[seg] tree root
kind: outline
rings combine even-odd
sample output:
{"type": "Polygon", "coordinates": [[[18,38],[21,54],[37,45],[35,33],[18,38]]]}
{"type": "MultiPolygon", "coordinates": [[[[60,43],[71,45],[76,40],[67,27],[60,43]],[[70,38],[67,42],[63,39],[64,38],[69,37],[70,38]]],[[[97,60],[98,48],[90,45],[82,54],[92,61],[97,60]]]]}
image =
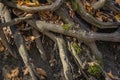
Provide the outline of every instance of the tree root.
{"type": "MultiPolygon", "coordinates": [[[[29,59],[29,57],[24,43],[23,39],[21,35],[18,31],[14,29],[15,30],[12,29],[13,32],[14,30],[13,38],[14,36],[15,43],[22,58],[24,63],[25,63],[26,67],[28,67],[30,74],[33,80],[37,80],[37,79],[34,72],[30,62],[29,59]]],[[[9,12],[6,8],[6,14],[7,14],[9,15],[5,15],[6,22],[11,21],[11,17],[9,12]]],[[[9,49],[11,49],[10,46],[9,49]]],[[[3,24],[4,24],[4,23],[3,22],[3,24]]],[[[10,25],[10,27],[11,27],[11,26],[10,25]]],[[[12,54],[13,54],[13,53],[12,52],[12,54]]]]}
{"type": "Polygon", "coordinates": [[[115,6],[114,2],[111,0],[107,0],[107,4],[106,2],[105,6],[110,9],[114,12],[118,14],[120,13],[120,9],[119,8],[115,6]]]}
{"type": "Polygon", "coordinates": [[[106,1],[107,0],[100,0],[98,1],[92,5],[92,8],[96,10],[101,8],[105,5],[106,1]]]}
{"type": "Polygon", "coordinates": [[[29,24],[37,29],[41,32],[45,30],[51,31],[54,32],[63,34],[69,36],[74,37],[81,40],[85,42],[90,42],[92,40],[98,40],[109,41],[116,42],[120,42],[120,37],[118,36],[120,33],[102,33],[88,32],[80,30],[79,31],[69,30],[68,31],[63,29],[62,26],[54,24],[48,23],[43,21],[33,20],[27,20],[28,24],[29,24]]]}
{"type": "MultiPolygon", "coordinates": [[[[16,15],[20,18],[11,19],[11,17],[10,13],[6,7],[1,3],[0,4],[1,8],[0,9],[1,12],[0,13],[4,19],[0,25],[0,35],[2,39],[2,41],[5,47],[6,47],[13,57],[15,57],[17,56],[12,54],[15,52],[13,52],[5,35],[3,31],[3,27],[9,26],[9,28],[11,31],[11,33],[13,36],[15,44],[24,63],[29,70],[30,75],[32,78],[32,80],[37,80],[37,78],[38,74],[35,71],[34,66],[31,61],[30,63],[30,58],[27,51],[22,34],[20,33],[15,25],[21,22],[22,21],[26,24],[24,25],[28,25],[32,27],[31,29],[27,29],[32,31],[32,35],[36,38],[35,39],[36,46],[39,52],[44,63],[47,63],[47,66],[49,66],[47,57],[46,53],[48,52],[44,50],[44,46],[40,38],[39,37],[43,34],[50,38],[58,46],[54,49],[57,51],[59,51],[59,56],[62,63],[62,66],[64,74],[65,80],[73,80],[74,78],[73,79],[72,69],[70,63],[71,63],[68,57],[67,48],[66,44],[67,42],[69,47],[70,45],[70,53],[73,55],[69,57],[74,58],[74,60],[81,72],[84,77],[88,80],[92,79],[95,80],[97,79],[91,76],[93,75],[90,75],[84,70],[85,68],[82,61],[75,50],[73,46],[70,42],[69,40],[73,40],[72,42],[78,42],[83,43],[91,50],[89,51],[93,54],[86,53],[90,61],[85,60],[89,65],[89,62],[94,63],[96,63],[102,71],[103,74],[106,79],[111,80],[107,74],[103,69],[103,65],[99,65],[104,62],[103,61],[102,53],[99,51],[95,42],[96,41],[103,41],[120,42],[120,29],[119,27],[120,23],[118,22],[103,22],[98,20],[90,14],[87,11],[84,7],[81,0],[74,0],[78,3],[75,4],[78,5],[78,9],[75,10],[81,19],[78,18],[76,14],[71,17],[68,10],[67,6],[63,3],[62,4],[62,0],[57,0],[50,5],[49,5],[34,7],[21,6],[17,4],[13,4],[13,2],[10,2],[6,0],[4,0],[3,3],[10,7],[20,9],[28,13],[32,11],[32,15],[27,15],[23,17],[21,17],[18,15],[16,15]],[[64,25],[50,23],[40,20],[40,18],[35,18],[34,14],[38,14],[34,12],[38,12],[39,11],[53,11],[60,17],[63,22],[63,24],[68,24],[70,28],[68,29],[64,29],[64,25]],[[102,29],[105,28],[118,28],[117,30],[111,33],[103,33],[93,32],[89,27],[89,25],[84,24],[84,23],[88,23],[92,25],[102,29]],[[86,22],[82,23],[84,22],[82,20],[83,18],[86,22]],[[67,38],[63,38],[63,36],[65,37],[67,38]]],[[[102,6],[108,7],[108,4],[109,4],[115,7],[113,7],[110,9],[117,13],[120,11],[120,10],[119,10],[112,4],[111,3],[111,0],[109,2],[109,3],[106,3],[107,0],[100,0],[98,1],[92,5],[92,9],[93,7],[96,11],[97,10],[104,7],[102,6]]],[[[73,4],[72,8],[75,8],[73,4]]],[[[55,56],[52,54],[51,54],[51,55],[55,56]]],[[[83,56],[85,56],[84,55],[80,55],[83,56]]]]}
{"type": "Polygon", "coordinates": [[[14,34],[14,37],[15,43],[18,49],[19,53],[22,58],[24,63],[25,63],[26,67],[28,67],[30,75],[31,75],[32,79],[33,80],[37,80],[37,78],[32,67],[29,56],[28,57],[28,53],[25,46],[23,39],[21,35],[17,30],[14,34]]]}
{"type": "Polygon", "coordinates": [[[64,76],[65,76],[65,80],[73,80],[71,71],[69,63],[67,56],[66,52],[67,54],[66,50],[66,46],[64,40],[61,38],[57,38],[59,37],[56,38],[59,50],[59,53],[61,61],[63,66],[64,76]]]}
{"type": "Polygon", "coordinates": [[[45,62],[46,58],[47,60],[45,52],[42,45],[41,41],[39,37],[40,35],[38,31],[34,29],[33,32],[32,30],[34,37],[35,35],[36,40],[35,38],[36,45],[41,55],[41,57],[45,62]]]}
{"type": "Polygon", "coordinates": [[[78,0],[75,1],[78,3],[78,4],[80,8],[80,9],[77,10],[77,12],[84,20],[93,25],[99,28],[117,28],[118,26],[119,24],[120,26],[120,23],[118,22],[102,22],[96,19],[86,11],[82,4],[82,2],[78,0]]]}
{"type": "Polygon", "coordinates": [[[84,67],[82,62],[74,49],[73,45],[69,43],[70,49],[71,47],[72,54],[75,60],[76,60],[79,67],[84,76],[87,80],[89,80],[89,78],[85,72],[83,71],[84,67]]]}
{"type": "MultiPolygon", "coordinates": [[[[12,50],[8,41],[3,30],[3,27],[6,27],[1,25],[0,29],[1,27],[0,32],[0,37],[2,38],[2,42],[4,45],[7,50],[8,48],[8,50],[13,57],[17,59],[17,57],[14,51],[12,50]]],[[[2,22],[1,20],[2,23],[0,24],[3,24],[7,22],[8,22],[8,21],[5,16],[7,15],[3,13],[6,13],[7,11],[7,10],[5,6],[1,3],[0,4],[0,14],[1,18],[2,22]]]]}

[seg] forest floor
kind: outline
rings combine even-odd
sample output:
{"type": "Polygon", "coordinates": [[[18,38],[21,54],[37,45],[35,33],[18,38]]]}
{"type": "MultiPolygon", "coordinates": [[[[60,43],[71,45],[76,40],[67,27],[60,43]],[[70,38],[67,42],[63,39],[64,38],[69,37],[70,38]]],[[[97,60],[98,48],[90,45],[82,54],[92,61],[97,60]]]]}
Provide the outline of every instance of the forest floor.
{"type": "Polygon", "coordinates": [[[63,0],[49,0],[51,1],[42,0],[45,2],[41,2],[27,1],[19,1],[21,0],[16,1],[0,0],[0,40],[0,80],[120,80],[120,13],[120,1],[118,0],[63,0]]]}
{"type": "MultiPolygon", "coordinates": [[[[120,51],[120,43],[103,42],[101,42],[100,40],[97,45],[99,50],[101,51],[103,55],[104,65],[104,70],[110,75],[115,77],[115,76],[120,78],[120,53],[119,55],[120,51]]],[[[13,71],[18,68],[19,68],[19,75],[18,75],[20,79],[21,80],[31,80],[31,78],[29,74],[23,76],[25,67],[21,58],[19,55],[20,54],[16,54],[20,57],[17,59],[16,59],[9,55],[4,55],[6,54],[10,54],[6,51],[7,52],[0,53],[0,73],[1,77],[0,75],[0,80],[3,80],[3,74],[2,72],[4,67],[10,68],[5,70],[12,71],[13,71]]],[[[46,74],[50,74],[54,77],[50,79],[46,79],[49,80],[63,80],[62,76],[63,76],[61,71],[62,67],[60,64],[60,62],[56,62],[58,63],[50,68],[51,69],[53,70],[51,70],[47,69],[46,71],[46,67],[43,65],[46,65],[46,62],[42,61],[42,58],[41,60],[40,55],[38,51],[35,47],[35,45],[33,41],[32,46],[29,52],[30,57],[34,63],[35,65],[36,66],[43,69],[48,73],[46,74]]],[[[51,60],[49,56],[52,56],[50,55],[52,52],[51,53],[52,46],[51,48],[47,46],[44,46],[47,56],[48,60],[48,62],[50,62],[50,60],[51,60]]],[[[55,57],[59,60],[56,61],[60,61],[60,60],[59,56],[57,56],[55,57]]],[[[74,80],[80,80],[79,76],[74,80]]],[[[103,78],[99,79],[99,80],[103,80],[101,79],[103,78]]],[[[58,54],[56,53],[54,53],[54,54],[58,54]]],[[[47,64],[51,65],[50,64],[50,63],[47,64]]]]}

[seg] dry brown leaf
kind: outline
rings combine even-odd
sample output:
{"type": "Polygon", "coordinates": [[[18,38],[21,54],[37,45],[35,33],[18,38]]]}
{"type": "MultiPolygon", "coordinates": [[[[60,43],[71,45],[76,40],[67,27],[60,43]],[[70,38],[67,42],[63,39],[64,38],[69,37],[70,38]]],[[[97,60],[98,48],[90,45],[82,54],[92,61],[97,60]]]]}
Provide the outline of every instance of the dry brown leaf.
{"type": "Polygon", "coordinates": [[[17,4],[21,6],[21,4],[22,6],[24,2],[23,2],[19,0],[18,1],[18,3],[17,4]]]}
{"type": "Polygon", "coordinates": [[[11,79],[11,74],[7,72],[5,72],[5,80],[7,80],[11,79]]]}
{"type": "Polygon", "coordinates": [[[5,80],[10,80],[11,79],[11,75],[10,72],[11,68],[7,65],[5,65],[2,70],[2,74],[3,74],[5,80]]]}
{"type": "Polygon", "coordinates": [[[0,52],[4,51],[5,49],[4,44],[3,46],[2,42],[0,37],[0,52]]]}
{"type": "Polygon", "coordinates": [[[115,15],[115,19],[119,22],[120,22],[120,14],[116,14],[118,15],[115,15]]]}
{"type": "Polygon", "coordinates": [[[90,4],[89,4],[87,1],[85,6],[88,12],[91,13],[92,12],[92,8],[90,4]]]}
{"type": "Polygon", "coordinates": [[[98,20],[101,21],[105,22],[112,21],[112,18],[108,15],[102,12],[97,12],[96,15],[95,15],[98,20]]]}
{"type": "Polygon", "coordinates": [[[46,71],[41,68],[36,68],[38,74],[41,76],[47,77],[47,75],[46,71]]]}
{"type": "Polygon", "coordinates": [[[54,23],[57,24],[61,23],[60,20],[61,20],[60,17],[55,14],[53,13],[55,12],[47,11],[41,11],[39,12],[38,12],[40,20],[45,21],[50,23],[54,23]]]}
{"type": "Polygon", "coordinates": [[[19,73],[19,68],[18,67],[14,69],[10,72],[12,72],[11,77],[14,77],[12,78],[17,77],[18,77],[19,73]]]}
{"type": "Polygon", "coordinates": [[[57,63],[56,59],[52,59],[49,61],[50,65],[51,66],[55,66],[56,63],[57,65],[57,63]]]}
{"type": "Polygon", "coordinates": [[[29,73],[29,69],[27,68],[26,67],[23,71],[23,74],[24,76],[28,74],[29,73]]]}
{"type": "Polygon", "coordinates": [[[25,45],[27,50],[30,50],[30,46],[31,48],[30,44],[26,44],[28,45],[25,45]]]}
{"type": "Polygon", "coordinates": [[[9,66],[7,69],[3,69],[4,76],[5,80],[22,80],[18,77],[19,73],[19,68],[18,67],[12,70],[13,71],[9,70],[9,66]],[[10,72],[11,72],[11,73],[10,74],[10,72]]]}
{"type": "Polygon", "coordinates": [[[18,0],[18,3],[17,4],[21,6],[24,5],[25,6],[32,7],[36,7],[40,5],[40,3],[38,1],[32,2],[30,0],[26,0],[24,1],[18,0]]]}
{"type": "Polygon", "coordinates": [[[31,7],[36,7],[40,5],[38,2],[33,2],[35,3],[29,2],[31,3],[25,3],[26,6],[31,7]]]}
{"type": "Polygon", "coordinates": [[[41,20],[49,20],[53,18],[54,17],[52,13],[53,12],[47,11],[42,11],[38,13],[40,17],[41,20]]]}
{"type": "Polygon", "coordinates": [[[107,74],[110,78],[114,78],[115,77],[112,73],[111,71],[108,73],[107,74]]]}
{"type": "Polygon", "coordinates": [[[25,45],[28,51],[29,50],[30,50],[32,40],[29,38],[32,36],[23,36],[25,41],[25,45]]]}
{"type": "MultiPolygon", "coordinates": [[[[47,77],[47,75],[46,71],[41,68],[36,68],[37,74],[41,77],[42,76],[47,77]]],[[[28,74],[29,73],[29,69],[27,68],[26,67],[23,71],[23,74],[24,76],[28,74]]]]}
{"type": "Polygon", "coordinates": [[[75,15],[74,11],[71,6],[71,3],[70,2],[66,2],[66,5],[69,9],[69,13],[72,18],[73,18],[74,14],[75,15]]]}
{"type": "Polygon", "coordinates": [[[114,1],[120,5],[120,0],[116,0],[114,1]]]}

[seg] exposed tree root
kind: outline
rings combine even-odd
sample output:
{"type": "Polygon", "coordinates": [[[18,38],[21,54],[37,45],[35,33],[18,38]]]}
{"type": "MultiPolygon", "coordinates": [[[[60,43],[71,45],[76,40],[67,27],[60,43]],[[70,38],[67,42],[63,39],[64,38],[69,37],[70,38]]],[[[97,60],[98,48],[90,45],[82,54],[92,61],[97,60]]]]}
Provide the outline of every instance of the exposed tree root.
{"type": "Polygon", "coordinates": [[[59,53],[63,67],[64,74],[65,76],[65,80],[73,80],[71,70],[67,56],[66,46],[65,43],[62,38],[56,38],[59,50],[59,53]]]}
{"type": "Polygon", "coordinates": [[[32,64],[30,61],[30,59],[28,55],[28,53],[25,47],[25,45],[23,39],[21,35],[17,30],[14,34],[14,37],[15,43],[18,49],[19,53],[22,58],[24,63],[25,63],[26,67],[28,67],[30,75],[31,75],[32,79],[33,80],[37,80],[37,78],[31,64],[32,64]]]}
{"type": "Polygon", "coordinates": [[[41,55],[41,58],[44,60],[48,59],[46,57],[46,55],[42,45],[41,41],[39,37],[40,35],[38,31],[37,30],[33,30],[33,35],[34,35],[36,39],[35,38],[36,45],[41,55]]]}
{"type": "MultiPolygon", "coordinates": [[[[46,72],[49,72],[49,68],[51,73],[53,68],[55,67],[53,66],[50,67],[49,61],[49,57],[53,59],[52,64],[57,65],[59,65],[61,69],[59,70],[63,70],[65,80],[73,80],[75,79],[74,74],[74,68],[75,68],[81,72],[77,71],[78,74],[87,80],[96,80],[102,76],[106,80],[112,80],[112,78],[108,76],[104,69],[103,60],[103,56],[100,50],[97,48],[96,41],[105,41],[116,42],[120,42],[120,23],[119,21],[115,21],[109,22],[100,21],[87,11],[82,2],[82,0],[72,0],[67,2],[63,2],[63,0],[56,0],[53,2],[50,0],[51,4],[47,5],[46,3],[44,6],[30,7],[24,5],[20,5],[11,1],[3,0],[0,4],[0,17],[1,21],[0,26],[0,36],[5,47],[10,53],[13,57],[18,59],[15,51],[10,47],[10,43],[7,38],[8,36],[5,35],[3,28],[6,27],[11,31],[9,33],[14,40],[13,42],[17,48],[17,50],[23,61],[25,65],[29,70],[29,73],[32,79],[33,80],[46,79],[48,78],[46,77],[51,75],[50,73],[45,74],[45,72],[37,73],[37,69],[35,69],[36,67],[30,59],[29,55],[29,51],[26,47],[26,45],[25,41],[27,40],[26,36],[29,36],[26,34],[31,33],[28,35],[33,35],[34,37],[33,42],[35,42],[35,45],[37,49],[40,54],[40,58],[44,64],[45,65],[40,67],[45,67],[46,72]],[[41,39],[44,34],[45,38],[49,37],[48,41],[45,43],[50,43],[51,45],[52,46],[47,46],[48,50],[50,47],[52,50],[51,49],[52,54],[48,55],[48,53],[49,53],[45,47],[46,46],[42,40],[43,39],[41,39]],[[98,29],[115,29],[115,31],[108,33],[102,32],[98,32],[91,29],[91,27],[94,27],[98,29]],[[19,13],[19,16],[12,12],[14,10],[11,10],[15,8],[22,11],[26,13],[26,15],[21,17],[19,13]],[[59,17],[58,22],[58,24],[56,18],[52,21],[56,23],[53,23],[49,21],[44,16],[44,12],[47,17],[47,18],[56,16],[59,17]],[[60,61],[57,61],[57,59],[54,59],[56,55],[60,56],[59,57],[60,61]],[[82,44],[83,44],[88,47],[84,49],[82,44]],[[39,15],[39,11],[41,14],[43,10],[43,16],[39,15]],[[100,76],[95,76],[99,71],[100,76]],[[57,44],[53,50],[53,44],[57,44]],[[49,39],[53,41],[53,43],[49,42],[49,39]],[[83,52],[79,52],[82,48],[83,52]],[[95,66],[94,69],[90,66],[95,66]],[[73,46],[72,42],[76,44],[73,46]],[[20,32],[20,28],[23,28],[20,32]],[[93,69],[94,72],[91,72],[92,70],[93,69]],[[13,16],[13,19],[10,17],[13,16]],[[11,12],[10,14],[9,8],[11,12]],[[74,65],[76,66],[78,67],[74,67],[74,65]],[[60,64],[56,63],[59,62],[60,64]],[[70,64],[73,63],[73,65],[70,64]],[[41,18],[43,17],[44,19],[41,18]],[[53,52],[55,51],[56,53],[53,52]],[[86,54],[81,54],[84,53],[86,54]],[[62,64],[62,69],[61,67],[62,64]],[[46,76],[41,76],[44,75],[46,76]]],[[[101,9],[105,7],[105,8],[109,8],[116,14],[120,13],[120,9],[115,6],[112,2],[112,0],[100,0],[93,3],[95,4],[90,4],[92,9],[96,11],[101,9]]],[[[54,75],[52,73],[52,78],[47,79],[52,80],[54,75]]]]}

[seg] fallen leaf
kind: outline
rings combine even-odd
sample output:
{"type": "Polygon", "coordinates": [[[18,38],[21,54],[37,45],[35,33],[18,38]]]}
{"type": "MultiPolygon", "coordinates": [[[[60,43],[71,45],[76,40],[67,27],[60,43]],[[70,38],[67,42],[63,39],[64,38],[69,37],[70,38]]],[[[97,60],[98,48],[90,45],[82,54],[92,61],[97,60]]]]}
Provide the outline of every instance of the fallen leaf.
{"type": "Polygon", "coordinates": [[[1,40],[1,37],[0,40],[0,52],[4,51],[5,49],[5,48],[1,40]]]}
{"type": "Polygon", "coordinates": [[[120,0],[116,0],[114,1],[120,5],[120,0]]]}
{"type": "Polygon", "coordinates": [[[18,67],[14,69],[10,72],[12,72],[11,77],[18,77],[19,73],[19,68],[18,67]]]}
{"type": "MultiPolygon", "coordinates": [[[[69,9],[69,13],[72,18],[73,18],[74,14],[75,15],[74,11],[71,6],[70,2],[66,2],[66,5],[69,9]]],[[[75,3],[75,5],[76,5],[76,4],[75,3]]]]}
{"type": "Polygon", "coordinates": [[[26,0],[24,1],[18,0],[17,4],[21,6],[24,5],[25,6],[32,7],[36,7],[40,5],[40,3],[36,0],[33,2],[29,1],[31,0],[26,0]]]}
{"type": "Polygon", "coordinates": [[[56,59],[51,59],[49,62],[51,67],[56,66],[54,65],[58,63],[57,62],[56,59]]]}
{"type": "Polygon", "coordinates": [[[23,71],[23,74],[24,76],[28,74],[29,73],[29,69],[27,68],[26,67],[23,71]]]}
{"type": "Polygon", "coordinates": [[[7,66],[9,65],[5,65],[2,70],[2,74],[3,74],[5,80],[10,80],[11,78],[10,69],[11,68],[7,66]]]}
{"type": "Polygon", "coordinates": [[[104,22],[108,22],[111,21],[109,22],[113,21],[113,20],[110,15],[106,14],[107,13],[100,12],[98,11],[95,15],[96,18],[100,21],[104,22]]]}
{"type": "Polygon", "coordinates": [[[119,22],[120,22],[120,14],[116,14],[118,15],[115,15],[115,19],[119,22]]]}
{"type": "Polygon", "coordinates": [[[108,73],[107,74],[110,78],[114,78],[114,76],[111,71],[108,73]]]}
{"type": "Polygon", "coordinates": [[[90,4],[87,2],[86,1],[86,5],[85,5],[87,10],[89,13],[92,12],[92,8],[90,4]]]}
{"type": "Polygon", "coordinates": [[[41,76],[47,77],[47,75],[46,71],[41,68],[36,68],[38,74],[41,76]]]}
{"type": "Polygon", "coordinates": [[[7,72],[6,71],[4,77],[5,75],[5,80],[7,80],[11,79],[11,74],[7,72]]]}

